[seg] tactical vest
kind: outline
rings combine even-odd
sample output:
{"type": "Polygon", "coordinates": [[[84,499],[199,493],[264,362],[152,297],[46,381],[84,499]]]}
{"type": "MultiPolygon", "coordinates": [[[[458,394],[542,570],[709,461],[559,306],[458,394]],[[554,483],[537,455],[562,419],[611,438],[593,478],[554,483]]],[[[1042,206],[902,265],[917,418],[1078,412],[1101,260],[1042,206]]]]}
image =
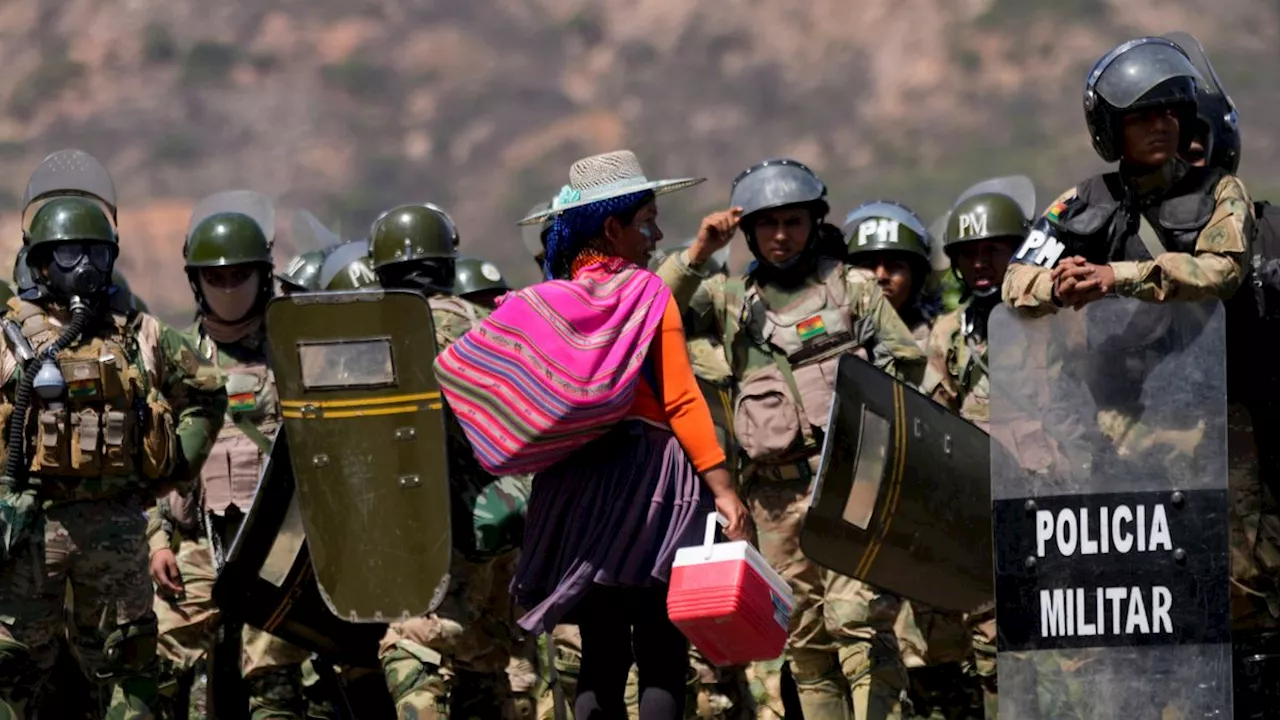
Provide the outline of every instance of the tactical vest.
{"type": "MultiPolygon", "coordinates": [[[[138,346],[136,314],[110,313],[103,322],[55,357],[66,384],[64,403],[47,403],[33,392],[26,422],[31,473],[44,479],[101,480],[85,487],[86,497],[109,495],[137,484],[133,477],[155,481],[170,475],[178,457],[174,412],[158,394],[153,369],[146,368],[145,349],[138,346]]],[[[39,305],[14,298],[9,301],[7,317],[18,323],[26,340],[38,354],[55,341],[62,329],[39,305]]],[[[14,409],[6,401],[6,415],[14,409]]]]}
{"type": "Polygon", "coordinates": [[[981,340],[974,333],[974,308],[970,305],[960,311],[960,330],[953,336],[946,357],[948,372],[962,391],[961,402],[957,412],[966,419],[989,433],[990,415],[990,386],[987,359],[987,343],[985,339],[981,340]]]}
{"type": "Polygon", "coordinates": [[[1215,189],[1224,174],[1220,169],[1192,168],[1155,202],[1135,203],[1126,199],[1127,192],[1119,173],[1114,172],[1090,178],[1078,186],[1076,198],[1067,202],[1062,216],[1056,220],[1052,217],[1053,210],[1037,222],[1012,261],[1052,267],[1063,257],[1078,255],[1095,264],[1105,264],[1115,261],[1138,261],[1155,259],[1149,241],[1143,241],[1141,223],[1144,218],[1155,233],[1163,251],[1193,254],[1201,231],[1207,226],[1216,206],[1215,189]]]}
{"type": "Polygon", "coordinates": [[[791,463],[814,457],[821,446],[835,390],[836,372],[840,355],[855,352],[867,357],[862,347],[875,333],[869,318],[855,318],[846,276],[848,270],[842,262],[823,258],[812,277],[795,290],[787,291],[784,302],[767,302],[765,295],[780,296],[780,288],[749,285],[739,301],[733,288],[726,295],[727,320],[726,344],[733,349],[734,375],[740,378],[734,409],[734,428],[743,451],[755,463],[768,464],[791,463]]]}
{"type": "Polygon", "coordinates": [[[205,511],[222,516],[232,504],[243,512],[248,511],[256,494],[259,478],[269,452],[270,444],[280,428],[281,410],[274,376],[264,357],[257,361],[233,360],[229,354],[220,352],[215,342],[201,334],[195,339],[202,354],[225,374],[228,409],[225,423],[201,472],[205,511]]]}

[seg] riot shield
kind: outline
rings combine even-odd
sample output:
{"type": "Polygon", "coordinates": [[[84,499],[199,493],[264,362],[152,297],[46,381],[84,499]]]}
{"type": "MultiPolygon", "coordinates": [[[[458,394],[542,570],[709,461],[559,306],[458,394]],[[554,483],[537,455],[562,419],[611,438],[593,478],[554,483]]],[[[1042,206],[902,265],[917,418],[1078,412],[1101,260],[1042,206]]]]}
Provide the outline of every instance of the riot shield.
{"type": "Polygon", "coordinates": [[[991,193],[998,193],[1014,199],[1020,206],[1026,218],[1035,218],[1038,210],[1036,206],[1036,193],[1034,185],[1030,178],[1020,175],[993,178],[976,183],[964,191],[953,204],[953,208],[965,200],[978,194],[991,193]]]}
{"type": "Polygon", "coordinates": [[[333,614],[323,599],[314,572],[301,515],[286,430],[282,429],[276,436],[251,507],[236,536],[216,580],[213,593],[218,607],[234,622],[238,621],[268,632],[306,650],[323,655],[331,661],[379,670],[377,647],[386,629],[385,625],[351,623],[333,614]]]}
{"type": "Polygon", "coordinates": [[[274,243],[275,231],[275,213],[273,204],[268,198],[254,191],[248,190],[235,190],[221,192],[205,197],[194,206],[190,216],[187,232],[188,237],[200,222],[214,214],[232,212],[247,215],[257,223],[267,239],[269,247],[274,243]]]}
{"type": "Polygon", "coordinates": [[[88,197],[103,203],[109,213],[113,223],[117,221],[117,201],[113,180],[104,166],[93,156],[81,150],[67,149],[49,154],[30,176],[24,195],[22,208],[25,215],[33,204],[50,197],[62,195],[78,195],[88,197]]]}
{"type": "Polygon", "coordinates": [[[1234,109],[1234,105],[1225,91],[1220,79],[1209,61],[1202,45],[1194,36],[1182,31],[1165,33],[1164,38],[1173,42],[1185,52],[1201,76],[1202,85],[1201,89],[1210,95],[1221,96],[1227,108],[1234,109]]]}
{"type": "MultiPolygon", "coordinates": [[[[357,240],[344,243],[335,248],[328,254],[320,271],[318,287],[325,289],[337,274],[351,267],[352,263],[360,258],[369,256],[369,240],[357,240]]],[[[360,264],[357,268],[363,268],[363,271],[372,272],[360,264]]],[[[362,283],[353,283],[358,285],[362,283]]]]}
{"type": "Polygon", "coordinates": [[[333,614],[355,622],[388,622],[427,613],[439,603],[448,584],[451,552],[450,505],[444,405],[432,369],[435,356],[435,339],[430,308],[424,296],[409,290],[313,293],[274,298],[268,306],[266,322],[304,526],[318,583],[333,614]]]}
{"type": "Polygon", "coordinates": [[[827,435],[801,537],[803,553],[819,564],[907,598],[946,610],[968,612],[993,598],[988,437],[982,430],[859,358],[847,356],[840,361],[827,435]]]}
{"type": "Polygon", "coordinates": [[[991,457],[1001,716],[1021,718],[1231,718],[1232,701],[1229,621],[1225,350],[1224,310],[1218,302],[1157,304],[1113,297],[1044,318],[1027,320],[1000,305],[990,317],[991,457]]]}
{"type": "Polygon", "coordinates": [[[310,212],[305,210],[298,210],[292,220],[290,236],[293,243],[295,252],[299,254],[317,250],[323,250],[341,245],[342,241],[340,237],[326,226],[310,212]]]}

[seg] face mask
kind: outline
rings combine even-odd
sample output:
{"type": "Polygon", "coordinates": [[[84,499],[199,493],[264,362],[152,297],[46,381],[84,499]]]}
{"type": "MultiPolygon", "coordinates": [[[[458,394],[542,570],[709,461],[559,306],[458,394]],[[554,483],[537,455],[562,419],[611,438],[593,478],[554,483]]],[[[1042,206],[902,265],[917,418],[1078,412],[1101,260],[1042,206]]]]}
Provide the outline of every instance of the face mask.
{"type": "Polygon", "coordinates": [[[245,318],[252,310],[258,297],[261,281],[260,270],[255,270],[251,276],[239,285],[227,288],[216,287],[208,283],[202,274],[198,277],[204,300],[210,311],[217,319],[226,322],[236,322],[245,318]]]}
{"type": "Polygon", "coordinates": [[[54,247],[48,269],[48,285],[54,294],[63,297],[87,297],[105,289],[109,283],[111,271],[114,261],[114,248],[105,243],[65,242],[54,247]]]}

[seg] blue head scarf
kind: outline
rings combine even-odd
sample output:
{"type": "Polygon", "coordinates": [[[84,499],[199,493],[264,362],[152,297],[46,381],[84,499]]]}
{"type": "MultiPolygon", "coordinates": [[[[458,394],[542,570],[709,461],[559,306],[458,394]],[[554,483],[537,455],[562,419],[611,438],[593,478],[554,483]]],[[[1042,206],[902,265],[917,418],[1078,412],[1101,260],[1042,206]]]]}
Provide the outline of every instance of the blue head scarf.
{"type": "Polygon", "coordinates": [[[544,273],[547,280],[567,277],[571,263],[589,240],[599,236],[608,217],[622,213],[638,205],[653,195],[652,191],[642,191],[599,201],[564,211],[556,216],[547,238],[544,265],[544,273]]]}

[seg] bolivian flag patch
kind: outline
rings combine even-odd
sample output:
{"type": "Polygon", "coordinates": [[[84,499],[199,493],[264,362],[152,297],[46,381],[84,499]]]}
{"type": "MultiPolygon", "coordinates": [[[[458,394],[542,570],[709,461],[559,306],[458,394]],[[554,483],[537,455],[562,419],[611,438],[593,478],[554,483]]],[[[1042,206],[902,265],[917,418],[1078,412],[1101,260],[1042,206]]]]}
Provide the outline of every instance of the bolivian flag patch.
{"type": "Polygon", "coordinates": [[[1056,222],[1059,221],[1061,214],[1065,212],[1068,207],[1068,203],[1064,201],[1053,204],[1046,213],[1046,217],[1052,221],[1056,222]]]}
{"type": "Polygon", "coordinates": [[[256,406],[256,396],[254,392],[237,393],[228,397],[230,412],[246,412],[254,410],[256,406]]]}
{"type": "Polygon", "coordinates": [[[825,334],[827,330],[821,316],[815,316],[800,322],[797,326],[799,336],[802,341],[806,341],[814,337],[825,334]]]}

